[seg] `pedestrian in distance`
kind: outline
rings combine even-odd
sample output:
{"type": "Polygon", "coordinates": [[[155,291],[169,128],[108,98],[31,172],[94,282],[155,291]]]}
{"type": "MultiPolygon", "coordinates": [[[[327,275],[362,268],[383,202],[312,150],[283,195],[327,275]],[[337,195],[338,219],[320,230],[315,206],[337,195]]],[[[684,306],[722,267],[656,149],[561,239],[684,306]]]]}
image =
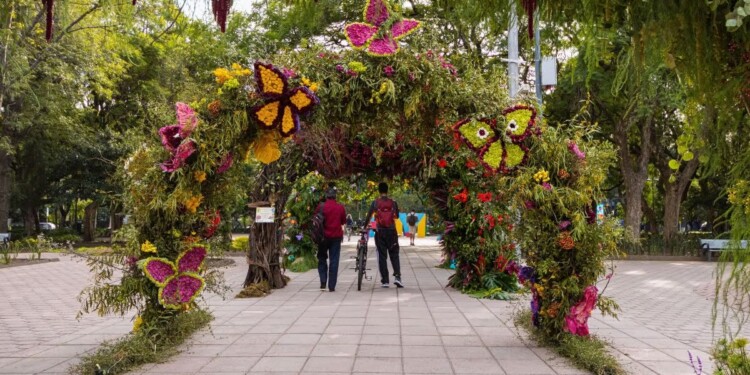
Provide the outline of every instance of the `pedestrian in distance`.
{"type": "Polygon", "coordinates": [[[410,246],[415,246],[415,239],[417,228],[416,226],[418,221],[418,217],[417,217],[415,212],[414,209],[412,209],[406,219],[408,227],[408,229],[410,240],[410,246]]]}
{"type": "Polygon", "coordinates": [[[389,272],[386,259],[390,258],[393,269],[394,284],[401,289],[404,285],[401,279],[399,256],[399,249],[398,235],[395,221],[399,215],[399,211],[397,203],[388,197],[388,186],[386,182],[381,182],[378,187],[380,197],[373,201],[364,222],[369,223],[370,219],[374,213],[376,225],[375,242],[377,250],[378,258],[379,271],[381,275],[381,285],[384,289],[389,287],[389,272]]]}
{"type": "Polygon", "coordinates": [[[325,193],[326,201],[319,206],[317,210],[322,210],[324,220],[323,239],[318,247],[318,269],[320,280],[320,289],[323,290],[327,287],[330,292],[334,292],[336,287],[340,255],[341,245],[344,233],[342,228],[346,222],[346,212],[345,207],[336,201],[336,189],[329,188],[325,193]]]}

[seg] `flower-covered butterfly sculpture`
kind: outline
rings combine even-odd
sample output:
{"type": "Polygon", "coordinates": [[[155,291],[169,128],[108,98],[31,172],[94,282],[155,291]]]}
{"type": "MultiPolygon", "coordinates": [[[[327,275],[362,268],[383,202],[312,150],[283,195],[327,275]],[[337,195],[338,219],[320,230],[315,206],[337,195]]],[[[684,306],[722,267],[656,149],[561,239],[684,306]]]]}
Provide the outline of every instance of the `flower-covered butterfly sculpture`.
{"type": "Polygon", "coordinates": [[[188,139],[198,122],[197,115],[187,104],[176,102],[177,124],[163,127],[159,130],[162,144],[166,150],[170,152],[170,159],[160,165],[163,171],[170,173],[175,171],[184,166],[187,160],[196,150],[196,146],[194,142],[188,139]]]}
{"type": "Polygon", "coordinates": [[[499,130],[495,119],[465,119],[454,125],[454,130],[467,146],[477,154],[485,167],[494,172],[510,173],[525,163],[528,157],[528,147],[522,143],[530,136],[540,132],[536,124],[536,111],[532,106],[519,105],[503,110],[503,118],[505,126],[504,133],[499,130]]]}
{"type": "Polygon", "coordinates": [[[366,49],[367,53],[374,56],[387,56],[395,54],[399,48],[397,41],[413,32],[421,26],[421,22],[413,19],[398,19],[393,17],[386,0],[368,0],[364,10],[364,16],[365,22],[358,22],[347,24],[344,30],[347,39],[354,49],[366,49]]]}
{"type": "Polygon", "coordinates": [[[172,309],[182,309],[189,305],[201,292],[205,285],[204,279],[198,274],[206,255],[206,248],[196,246],[180,254],[175,262],[165,258],[151,257],[142,260],[139,264],[148,279],[159,287],[158,295],[159,301],[164,307],[172,309]]]}
{"type": "Polygon", "coordinates": [[[254,66],[255,70],[255,77],[260,95],[267,99],[265,103],[252,109],[250,114],[260,123],[262,128],[269,130],[277,129],[283,137],[288,137],[299,131],[299,116],[308,112],[319,103],[319,99],[311,90],[304,86],[290,89],[287,78],[282,71],[270,64],[256,62],[254,66]]]}

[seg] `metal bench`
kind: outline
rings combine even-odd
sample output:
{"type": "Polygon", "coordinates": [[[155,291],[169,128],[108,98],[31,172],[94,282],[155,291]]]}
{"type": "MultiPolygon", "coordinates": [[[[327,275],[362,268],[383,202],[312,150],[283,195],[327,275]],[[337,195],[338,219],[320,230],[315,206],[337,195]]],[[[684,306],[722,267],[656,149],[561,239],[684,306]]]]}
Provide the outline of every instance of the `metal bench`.
{"type": "MultiPolygon", "coordinates": [[[[707,261],[711,261],[712,253],[717,252],[721,252],[729,248],[730,240],[708,239],[701,239],[700,242],[701,249],[706,253],[707,261]]],[[[747,249],[747,241],[743,239],[740,243],[740,247],[743,249],[747,249]]]]}

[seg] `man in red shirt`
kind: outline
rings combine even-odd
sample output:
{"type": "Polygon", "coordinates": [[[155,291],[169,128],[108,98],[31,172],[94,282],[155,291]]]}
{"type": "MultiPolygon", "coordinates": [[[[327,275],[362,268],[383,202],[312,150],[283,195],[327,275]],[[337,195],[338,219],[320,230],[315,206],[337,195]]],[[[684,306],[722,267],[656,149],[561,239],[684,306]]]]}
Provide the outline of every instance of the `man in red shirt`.
{"type": "Polygon", "coordinates": [[[343,205],[339,204],[336,200],[336,190],[333,187],[326,192],[326,201],[317,208],[322,210],[324,217],[324,240],[319,246],[317,255],[318,259],[318,268],[321,284],[320,289],[322,290],[328,287],[329,291],[334,292],[336,286],[341,245],[343,238],[343,226],[346,222],[346,211],[343,205]],[[330,257],[330,265],[326,262],[330,257]]]}

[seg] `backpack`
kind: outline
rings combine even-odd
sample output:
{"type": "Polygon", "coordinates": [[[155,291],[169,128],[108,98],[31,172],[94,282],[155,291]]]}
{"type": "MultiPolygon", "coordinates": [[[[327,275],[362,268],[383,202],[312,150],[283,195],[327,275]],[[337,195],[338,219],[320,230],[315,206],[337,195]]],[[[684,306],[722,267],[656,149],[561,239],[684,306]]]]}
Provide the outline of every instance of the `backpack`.
{"type": "Polygon", "coordinates": [[[394,220],[393,216],[394,212],[394,202],[391,200],[386,198],[384,199],[378,199],[376,202],[376,210],[375,219],[377,223],[379,228],[390,228],[394,226],[394,220]]]}
{"type": "Polygon", "coordinates": [[[416,225],[417,221],[417,216],[415,215],[409,215],[407,218],[407,223],[409,226],[413,226],[416,225]]]}
{"type": "Polygon", "coordinates": [[[318,245],[322,244],[324,240],[325,218],[323,211],[323,205],[321,204],[318,208],[318,212],[312,217],[311,226],[311,238],[314,243],[318,245]]]}

